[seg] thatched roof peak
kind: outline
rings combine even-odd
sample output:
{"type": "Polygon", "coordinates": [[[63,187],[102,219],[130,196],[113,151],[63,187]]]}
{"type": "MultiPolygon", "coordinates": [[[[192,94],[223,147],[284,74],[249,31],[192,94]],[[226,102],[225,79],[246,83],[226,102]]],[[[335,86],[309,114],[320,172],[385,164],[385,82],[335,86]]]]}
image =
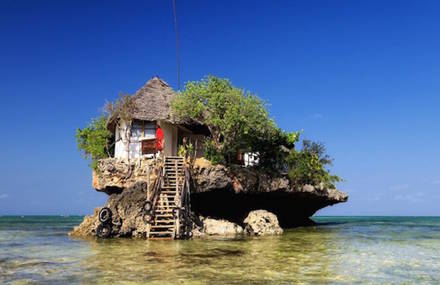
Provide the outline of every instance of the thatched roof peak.
{"type": "MultiPolygon", "coordinates": [[[[134,107],[131,111],[131,117],[138,120],[153,121],[163,120],[166,121],[173,122],[171,114],[171,102],[176,94],[168,83],[156,76],[146,82],[146,84],[138,90],[136,92],[132,97],[134,107]]],[[[107,129],[113,132],[115,129],[118,116],[117,114],[111,114],[107,122],[107,129]]]]}
{"type": "Polygon", "coordinates": [[[133,111],[133,118],[136,119],[149,121],[164,120],[171,120],[171,107],[170,105],[172,100],[176,94],[168,83],[156,76],[147,81],[145,85],[136,92],[133,96],[133,100],[135,107],[133,111]]]}

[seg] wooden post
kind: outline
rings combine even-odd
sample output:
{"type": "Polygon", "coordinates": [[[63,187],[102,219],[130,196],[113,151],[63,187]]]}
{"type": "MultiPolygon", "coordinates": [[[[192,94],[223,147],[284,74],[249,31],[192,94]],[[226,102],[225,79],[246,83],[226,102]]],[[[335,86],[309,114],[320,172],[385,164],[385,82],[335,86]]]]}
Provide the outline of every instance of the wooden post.
{"type": "Polygon", "coordinates": [[[150,169],[148,161],[147,162],[147,200],[151,199],[150,198],[150,169]]]}

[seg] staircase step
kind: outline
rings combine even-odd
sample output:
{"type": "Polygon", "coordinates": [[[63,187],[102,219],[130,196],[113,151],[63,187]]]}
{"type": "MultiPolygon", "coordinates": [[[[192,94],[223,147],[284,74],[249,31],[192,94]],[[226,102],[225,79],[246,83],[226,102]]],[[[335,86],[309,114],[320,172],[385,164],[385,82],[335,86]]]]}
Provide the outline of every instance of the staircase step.
{"type": "Polygon", "coordinates": [[[165,236],[155,236],[149,237],[149,240],[172,240],[173,238],[172,234],[169,234],[165,236]]]}
{"type": "Polygon", "coordinates": [[[174,230],[169,230],[167,231],[150,231],[150,236],[153,235],[170,235],[174,234],[174,230]]]}
{"type": "Polygon", "coordinates": [[[150,236],[153,235],[158,236],[169,235],[173,235],[174,233],[174,231],[150,231],[150,236]]]}
{"type": "Polygon", "coordinates": [[[155,219],[153,224],[151,225],[148,237],[150,239],[170,239],[175,238],[175,228],[177,223],[183,225],[181,221],[172,214],[175,209],[180,209],[177,204],[180,200],[180,193],[182,190],[184,185],[185,169],[185,165],[184,158],[179,156],[166,156],[165,158],[162,176],[162,180],[159,199],[157,199],[154,206],[155,214],[155,219]]]}
{"type": "Polygon", "coordinates": [[[167,212],[171,213],[172,211],[172,209],[166,209],[162,208],[160,209],[155,209],[155,212],[162,213],[167,212]]]}
{"type": "Polygon", "coordinates": [[[174,227],[175,223],[174,224],[174,220],[170,220],[166,219],[168,220],[156,220],[156,223],[153,225],[151,226],[157,226],[162,225],[168,227],[174,227]]]}
{"type": "Polygon", "coordinates": [[[153,225],[152,224],[151,229],[169,228],[173,228],[175,226],[173,225],[153,225]]]}

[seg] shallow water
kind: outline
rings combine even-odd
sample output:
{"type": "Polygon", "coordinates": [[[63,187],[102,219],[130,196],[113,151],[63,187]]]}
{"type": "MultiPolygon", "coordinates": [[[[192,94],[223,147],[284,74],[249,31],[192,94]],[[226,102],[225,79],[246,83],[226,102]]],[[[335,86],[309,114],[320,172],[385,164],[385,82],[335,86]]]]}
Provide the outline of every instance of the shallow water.
{"type": "Polygon", "coordinates": [[[0,284],[33,284],[37,283],[52,284],[146,284],[306,284],[310,283],[321,284],[440,284],[440,218],[414,217],[323,217],[313,218],[320,224],[314,227],[300,228],[286,231],[282,236],[257,238],[193,240],[187,241],[152,241],[125,239],[101,240],[92,239],[88,240],[72,239],[66,235],[69,230],[81,221],[82,217],[0,217],[0,284]]]}

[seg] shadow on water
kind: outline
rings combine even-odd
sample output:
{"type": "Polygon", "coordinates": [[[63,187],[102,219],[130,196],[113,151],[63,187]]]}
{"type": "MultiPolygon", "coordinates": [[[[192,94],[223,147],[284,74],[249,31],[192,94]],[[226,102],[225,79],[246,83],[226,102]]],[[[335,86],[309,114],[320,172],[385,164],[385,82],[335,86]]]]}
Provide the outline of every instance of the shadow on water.
{"type": "Polygon", "coordinates": [[[151,241],[126,239],[97,241],[92,240],[87,242],[93,254],[81,262],[81,267],[89,274],[84,274],[81,279],[84,284],[97,279],[106,282],[113,282],[119,279],[126,280],[146,280],[156,284],[177,282],[184,283],[200,282],[201,284],[226,282],[230,284],[255,284],[289,282],[316,282],[321,284],[330,283],[335,275],[332,266],[332,255],[328,251],[328,241],[334,239],[334,232],[330,231],[320,232],[312,229],[312,233],[308,230],[290,230],[281,236],[235,239],[203,239],[187,241],[151,241]]]}

